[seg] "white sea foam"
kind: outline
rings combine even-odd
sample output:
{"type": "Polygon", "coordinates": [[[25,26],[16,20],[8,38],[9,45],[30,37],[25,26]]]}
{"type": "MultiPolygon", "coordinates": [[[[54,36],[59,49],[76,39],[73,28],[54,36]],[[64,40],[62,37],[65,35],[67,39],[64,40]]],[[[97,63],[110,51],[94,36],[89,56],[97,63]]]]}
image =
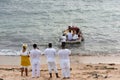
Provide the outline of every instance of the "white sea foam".
{"type": "Polygon", "coordinates": [[[10,55],[10,56],[14,55],[15,56],[20,55],[20,52],[19,51],[15,51],[8,49],[4,49],[0,50],[0,55],[10,55]]]}

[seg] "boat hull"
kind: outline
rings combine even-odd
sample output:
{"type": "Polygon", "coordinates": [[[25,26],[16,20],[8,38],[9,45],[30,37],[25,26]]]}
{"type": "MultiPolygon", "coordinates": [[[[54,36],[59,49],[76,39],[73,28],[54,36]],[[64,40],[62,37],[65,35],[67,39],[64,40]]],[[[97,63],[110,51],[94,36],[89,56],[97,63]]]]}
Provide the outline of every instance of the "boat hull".
{"type": "Polygon", "coordinates": [[[69,44],[80,44],[81,42],[81,40],[77,40],[75,41],[67,41],[64,43],[69,44]]]}

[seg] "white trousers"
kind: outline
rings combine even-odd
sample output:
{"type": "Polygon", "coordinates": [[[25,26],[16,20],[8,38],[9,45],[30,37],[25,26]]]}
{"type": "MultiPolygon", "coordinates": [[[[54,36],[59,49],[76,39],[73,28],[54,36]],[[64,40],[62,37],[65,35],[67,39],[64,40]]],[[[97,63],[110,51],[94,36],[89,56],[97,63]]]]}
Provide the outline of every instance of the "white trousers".
{"type": "Polygon", "coordinates": [[[36,60],[37,61],[32,61],[32,77],[39,77],[40,75],[40,62],[36,60]]]}
{"type": "Polygon", "coordinates": [[[68,60],[61,60],[60,64],[62,71],[62,76],[65,77],[70,77],[70,61],[68,60]]]}
{"type": "Polygon", "coordinates": [[[57,68],[55,62],[48,62],[48,67],[49,73],[52,73],[52,69],[53,71],[54,69],[55,73],[58,73],[57,68]]]}

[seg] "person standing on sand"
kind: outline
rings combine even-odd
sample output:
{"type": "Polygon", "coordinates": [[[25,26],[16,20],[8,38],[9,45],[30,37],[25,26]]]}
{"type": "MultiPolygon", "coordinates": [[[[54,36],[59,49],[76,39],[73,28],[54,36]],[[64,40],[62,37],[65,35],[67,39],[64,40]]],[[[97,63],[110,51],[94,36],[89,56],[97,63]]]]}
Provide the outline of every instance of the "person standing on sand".
{"type": "Polygon", "coordinates": [[[50,48],[45,49],[44,53],[42,54],[45,54],[47,58],[48,66],[48,67],[50,78],[52,78],[52,70],[54,70],[56,74],[56,77],[59,78],[57,69],[55,61],[56,50],[53,48],[52,47],[52,43],[49,43],[48,46],[50,48]]]}
{"type": "Polygon", "coordinates": [[[32,65],[32,78],[36,77],[39,78],[40,74],[40,56],[42,52],[38,49],[37,44],[33,44],[33,48],[30,52],[31,63],[32,65]]]}
{"type": "Polygon", "coordinates": [[[27,44],[23,44],[21,54],[20,52],[21,60],[21,67],[22,65],[21,70],[21,76],[23,76],[23,72],[25,71],[25,75],[28,76],[28,66],[30,66],[29,54],[27,50],[27,44]]]}
{"type": "Polygon", "coordinates": [[[71,53],[72,52],[68,49],[65,49],[65,43],[62,44],[62,49],[58,51],[58,54],[60,58],[60,66],[62,70],[63,79],[69,79],[70,77],[70,61],[69,56],[71,53]]]}

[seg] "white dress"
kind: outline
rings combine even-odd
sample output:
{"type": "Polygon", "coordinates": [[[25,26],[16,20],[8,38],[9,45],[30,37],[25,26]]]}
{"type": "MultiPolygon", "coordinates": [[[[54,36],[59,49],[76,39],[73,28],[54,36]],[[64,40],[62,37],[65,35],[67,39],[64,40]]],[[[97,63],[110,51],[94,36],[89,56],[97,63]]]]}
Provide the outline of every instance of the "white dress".
{"type": "Polygon", "coordinates": [[[30,61],[28,55],[29,55],[27,49],[25,52],[21,51],[20,53],[21,57],[21,66],[24,68],[28,68],[26,67],[30,66],[30,61]]]}

